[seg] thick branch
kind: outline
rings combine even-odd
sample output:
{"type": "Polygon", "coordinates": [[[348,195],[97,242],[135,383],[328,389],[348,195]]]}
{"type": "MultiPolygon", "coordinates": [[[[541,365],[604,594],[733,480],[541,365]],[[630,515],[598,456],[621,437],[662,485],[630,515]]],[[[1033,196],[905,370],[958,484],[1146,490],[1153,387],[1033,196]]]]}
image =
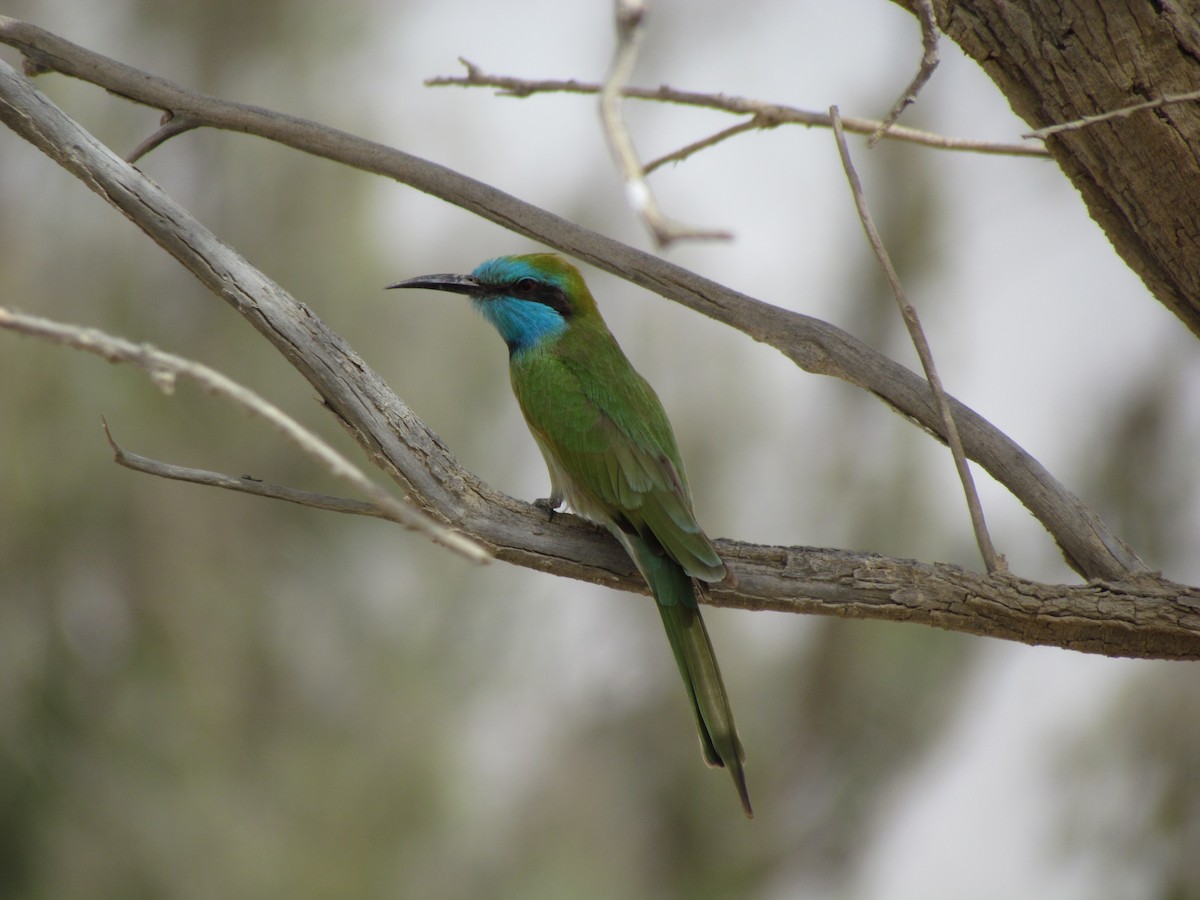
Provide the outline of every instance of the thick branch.
{"type": "MultiPolygon", "coordinates": [[[[439,165],[309,121],[192,92],[82,48],[26,24],[0,17],[0,39],[27,54],[37,65],[83,78],[130,99],[221,128],[255,134],[297,149],[392,178],[464,208],[507,229],[553,247],[722,322],[776,348],[808,372],[834,376],[866,389],[940,439],[940,417],[924,379],[831,325],[748,297],[658,258],[581,227],[439,165]]],[[[326,371],[327,363],[309,355],[314,342],[329,340],[342,352],[349,349],[307,310],[255,272],[259,292],[240,289],[225,277],[226,262],[215,272],[192,246],[192,218],[158,191],[154,204],[165,203],[170,213],[153,214],[141,192],[146,182],[135,170],[109,162],[112,155],[6,66],[0,118],[113,202],[244,315],[309,379],[365,447],[379,456],[413,493],[435,507],[464,512],[461,499],[421,465],[392,453],[399,447],[380,441],[377,416],[326,371]],[[267,307],[261,298],[284,297],[267,307]]],[[[1052,534],[1070,564],[1086,577],[1118,580],[1149,569],[1102,521],[1023,449],[971,409],[950,398],[966,452],[1018,497],[1052,534]]],[[[414,450],[435,472],[446,448],[422,438],[414,450]]],[[[401,405],[387,413],[407,422],[412,413],[401,405]]],[[[220,259],[243,259],[224,247],[220,259]]]]}
{"type": "Polygon", "coordinates": [[[929,564],[856,553],[805,548],[753,547],[722,541],[716,544],[725,559],[733,559],[739,585],[736,597],[714,591],[715,605],[915,622],[963,632],[1042,645],[1051,634],[1067,638],[1048,643],[1080,651],[1115,656],[1150,655],[1156,658],[1193,659],[1200,646],[1200,589],[1151,578],[1139,579],[1135,585],[1097,582],[1079,586],[1041,585],[1008,576],[987,577],[945,564],[929,564]]]}

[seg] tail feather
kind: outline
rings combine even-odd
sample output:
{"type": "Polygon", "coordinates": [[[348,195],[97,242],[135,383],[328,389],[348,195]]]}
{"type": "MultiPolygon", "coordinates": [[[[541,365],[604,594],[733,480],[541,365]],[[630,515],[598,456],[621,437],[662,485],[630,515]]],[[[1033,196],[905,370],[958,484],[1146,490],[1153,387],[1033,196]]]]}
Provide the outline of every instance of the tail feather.
{"type": "Polygon", "coordinates": [[[702,751],[708,766],[728,768],[748,818],[753,817],[744,771],[744,753],[710,639],[699,609],[682,603],[667,605],[659,603],[658,608],[695,714],[702,751]]]}
{"type": "Polygon", "coordinates": [[[674,560],[667,556],[655,554],[647,544],[635,535],[626,534],[623,541],[654,594],[662,620],[695,715],[702,752],[708,766],[728,768],[748,818],[753,816],[744,773],[744,753],[712,645],[696,600],[695,583],[674,560]]]}

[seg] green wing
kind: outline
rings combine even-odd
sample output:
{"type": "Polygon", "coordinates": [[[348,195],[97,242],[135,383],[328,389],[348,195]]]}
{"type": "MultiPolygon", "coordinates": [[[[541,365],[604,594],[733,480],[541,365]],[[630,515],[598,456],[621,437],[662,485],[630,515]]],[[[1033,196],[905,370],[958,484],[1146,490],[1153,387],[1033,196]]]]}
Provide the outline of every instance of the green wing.
{"type": "Polygon", "coordinates": [[[630,529],[677,561],[690,576],[714,583],[726,579],[726,567],[696,520],[674,435],[661,403],[649,384],[634,370],[607,330],[578,342],[565,337],[550,351],[534,351],[512,358],[511,367],[514,393],[546,459],[557,489],[583,515],[615,528],[630,529]]]}
{"type": "Polygon", "coordinates": [[[513,388],[529,426],[547,462],[556,494],[561,494],[581,514],[608,526],[625,547],[654,595],[695,716],[704,759],[711,765],[728,767],[747,815],[753,816],[744,775],[744,755],[713,649],[696,601],[696,579],[715,583],[727,578],[727,569],[697,522],[672,429],[655,393],[632,367],[606,329],[595,328],[576,343],[571,330],[549,350],[529,350],[510,359],[513,388]]]}

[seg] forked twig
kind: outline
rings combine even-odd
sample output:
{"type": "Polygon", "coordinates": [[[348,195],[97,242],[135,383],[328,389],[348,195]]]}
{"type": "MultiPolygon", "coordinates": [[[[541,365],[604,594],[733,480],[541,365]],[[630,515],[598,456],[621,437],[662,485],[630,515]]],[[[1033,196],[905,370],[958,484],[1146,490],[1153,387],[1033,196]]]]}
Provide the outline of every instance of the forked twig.
{"type": "Polygon", "coordinates": [[[835,138],[861,223],[888,282],[920,359],[942,420],[944,437],[951,450],[964,491],[976,539],[988,573],[1007,572],[1007,563],[996,552],[987,529],[983,512],[949,402],[934,363],[932,353],[915,309],[907,299],[900,281],[868,209],[860,181],[851,159],[837,108],[833,106],[830,110],[835,138]]]}
{"type": "Polygon", "coordinates": [[[928,81],[939,64],[938,39],[939,31],[931,0],[916,0],[915,5],[922,32],[923,55],[918,72],[875,132],[870,137],[867,144],[868,148],[873,148],[880,138],[888,132],[906,108],[915,101],[920,91],[928,81]]]}
{"type": "Polygon", "coordinates": [[[215,472],[170,464],[128,451],[115,440],[106,418],[101,416],[105,436],[114,453],[114,461],[125,468],[167,479],[181,481],[290,502],[320,510],[368,516],[390,520],[391,516],[382,508],[372,503],[301,490],[260,480],[248,475],[235,477],[215,472]]]}
{"type": "Polygon", "coordinates": [[[660,249],[679,239],[727,239],[732,236],[728,232],[697,229],[671,221],[664,215],[646,181],[644,171],[621,113],[622,95],[634,68],[641,39],[645,8],[643,0],[615,0],[617,43],[609,75],[600,93],[600,108],[602,125],[608,144],[624,180],[629,201],[648,227],[660,249]]]}
{"type": "Polygon", "coordinates": [[[424,534],[436,542],[478,563],[489,561],[491,555],[476,542],[439,524],[423,513],[397,500],[368,478],[351,462],[311,432],[254,392],[205,365],[93,329],[65,324],[0,308],[0,327],[95,354],[111,362],[131,364],[145,370],[155,385],[171,394],[179,377],[189,378],[208,392],[229,400],[247,412],[265,421],[292,443],[324,466],[331,474],[350,484],[370,499],[383,517],[424,534]]]}
{"type": "MultiPolygon", "coordinates": [[[[664,85],[657,88],[624,87],[620,94],[626,98],[697,107],[731,114],[753,116],[762,129],[788,124],[831,129],[832,124],[827,112],[805,110],[782,104],[729,95],[686,91],[664,85]]],[[[604,88],[601,84],[570,79],[533,80],[487,73],[467,59],[460,57],[459,61],[467,70],[466,76],[440,76],[425,80],[427,86],[487,87],[496,89],[500,95],[521,98],[543,93],[599,94],[604,88]]],[[[893,125],[881,135],[884,140],[898,140],[937,149],[995,155],[1050,158],[1046,148],[1031,145],[978,140],[948,136],[899,125],[893,125]]],[[[883,124],[878,120],[845,116],[841,120],[846,131],[869,135],[878,132],[883,124]]]]}

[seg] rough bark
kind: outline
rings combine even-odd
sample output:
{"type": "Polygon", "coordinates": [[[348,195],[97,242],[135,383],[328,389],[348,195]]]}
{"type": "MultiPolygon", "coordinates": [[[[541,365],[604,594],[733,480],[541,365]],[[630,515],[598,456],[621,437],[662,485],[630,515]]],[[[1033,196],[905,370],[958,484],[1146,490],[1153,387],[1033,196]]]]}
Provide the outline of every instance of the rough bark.
{"type": "MultiPolygon", "coordinates": [[[[1171,95],[1200,91],[1200,0],[1075,0],[1017,0],[933,0],[940,28],[988,73],[1018,115],[1034,129],[1090,117],[1171,95]]],[[[1142,110],[1050,136],[1046,145],[1122,258],[1141,277],[1151,292],[1200,337],[1200,101],[1190,100],[1142,110]]],[[[911,10],[913,0],[895,0],[911,10]]]]}

